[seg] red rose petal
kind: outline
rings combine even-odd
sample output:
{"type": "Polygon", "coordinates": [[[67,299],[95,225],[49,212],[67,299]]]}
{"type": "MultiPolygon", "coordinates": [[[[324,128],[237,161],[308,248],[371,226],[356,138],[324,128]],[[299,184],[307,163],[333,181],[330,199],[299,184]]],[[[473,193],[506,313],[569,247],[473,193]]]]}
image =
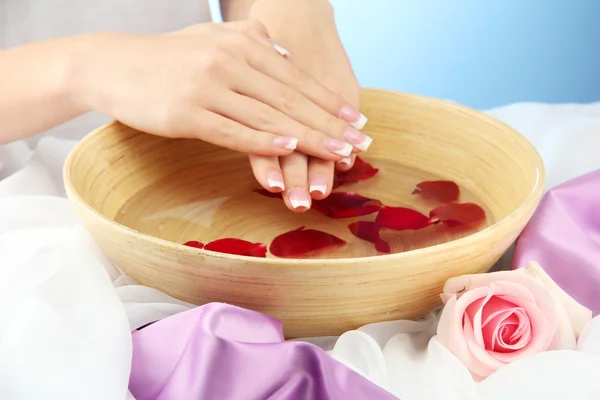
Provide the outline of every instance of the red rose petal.
{"type": "Polygon", "coordinates": [[[267,248],[265,244],[249,242],[241,239],[233,238],[223,238],[211,242],[205,245],[204,248],[206,250],[230,254],[264,258],[266,257],[267,248]]]}
{"type": "Polygon", "coordinates": [[[399,231],[408,230],[417,230],[425,228],[432,224],[431,218],[415,210],[402,207],[395,207],[383,206],[380,210],[376,218],[375,223],[381,228],[399,231]]]}
{"type": "Polygon", "coordinates": [[[434,200],[446,204],[451,203],[458,200],[460,192],[458,185],[454,182],[450,181],[438,180],[440,181],[426,181],[419,183],[412,193],[421,195],[424,198],[434,200]]]}
{"type": "Polygon", "coordinates": [[[391,251],[390,245],[385,241],[382,238],[375,243],[375,247],[378,252],[385,253],[390,253],[391,251]]]}
{"type": "Polygon", "coordinates": [[[349,224],[349,229],[353,235],[360,239],[368,241],[372,243],[376,243],[380,239],[379,234],[379,229],[378,225],[374,222],[368,221],[359,221],[349,224]]]}
{"type": "Polygon", "coordinates": [[[390,253],[391,251],[390,245],[380,237],[380,231],[378,226],[375,222],[367,221],[358,221],[349,225],[349,229],[353,235],[360,239],[370,242],[375,244],[375,247],[377,251],[385,253],[390,253]]]}
{"type": "Polygon", "coordinates": [[[195,248],[202,249],[204,248],[204,244],[198,241],[189,241],[184,243],[185,246],[193,247],[195,248]]]}
{"type": "Polygon", "coordinates": [[[270,192],[265,189],[254,189],[254,193],[255,192],[262,195],[266,197],[275,198],[282,198],[282,194],[281,192],[275,193],[270,192]]]}
{"type": "Polygon", "coordinates": [[[272,242],[269,249],[272,254],[278,257],[287,258],[291,258],[310,255],[328,248],[340,246],[347,244],[344,240],[325,232],[311,229],[305,229],[302,226],[301,228],[284,233],[276,237],[272,242]]]}
{"type": "Polygon", "coordinates": [[[430,212],[430,216],[432,219],[442,221],[448,226],[452,226],[472,224],[484,220],[486,217],[485,211],[478,205],[473,203],[463,203],[459,204],[449,204],[438,207],[434,209],[430,212]]]}
{"type": "Polygon", "coordinates": [[[332,193],[325,199],[313,201],[312,206],[314,209],[331,218],[337,219],[340,218],[347,218],[368,215],[376,212],[382,207],[382,203],[378,200],[365,197],[355,193],[343,192],[338,192],[332,193]]]}
{"type": "Polygon", "coordinates": [[[377,174],[379,170],[377,168],[373,168],[370,164],[358,157],[356,157],[355,162],[352,168],[346,171],[336,171],[334,178],[333,188],[336,188],[342,185],[363,180],[367,180],[373,177],[377,174]]]}

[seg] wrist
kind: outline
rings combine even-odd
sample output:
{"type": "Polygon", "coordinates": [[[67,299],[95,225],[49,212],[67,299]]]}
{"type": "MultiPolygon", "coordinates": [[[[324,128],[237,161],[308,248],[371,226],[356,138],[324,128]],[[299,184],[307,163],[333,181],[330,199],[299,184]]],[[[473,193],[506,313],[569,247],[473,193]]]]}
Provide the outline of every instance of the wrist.
{"type": "MultiPolygon", "coordinates": [[[[251,0],[254,8],[266,8],[280,13],[284,12],[288,12],[296,16],[298,13],[315,12],[321,15],[333,16],[334,9],[329,0],[251,0]]],[[[237,1],[235,0],[222,0],[225,1],[237,1]]]]}
{"type": "Polygon", "coordinates": [[[70,65],[68,90],[74,102],[80,107],[88,111],[94,111],[113,116],[114,112],[114,97],[122,86],[123,80],[119,80],[123,71],[123,62],[132,57],[130,43],[135,41],[138,35],[109,32],[100,32],[79,36],[73,39],[70,53],[72,61],[70,65]]]}
{"type": "Polygon", "coordinates": [[[326,45],[335,44],[339,39],[335,23],[333,8],[328,0],[256,0],[250,11],[249,18],[259,21],[265,25],[271,37],[288,49],[292,54],[292,59],[297,55],[304,56],[302,52],[309,51],[313,43],[321,43],[326,45]]]}
{"type": "Polygon", "coordinates": [[[62,66],[61,70],[60,85],[63,96],[82,113],[84,113],[95,110],[90,99],[90,79],[95,79],[90,72],[91,67],[94,62],[93,52],[97,52],[98,50],[95,45],[95,37],[99,34],[89,34],[85,35],[77,36],[66,39],[63,48],[62,66]]]}

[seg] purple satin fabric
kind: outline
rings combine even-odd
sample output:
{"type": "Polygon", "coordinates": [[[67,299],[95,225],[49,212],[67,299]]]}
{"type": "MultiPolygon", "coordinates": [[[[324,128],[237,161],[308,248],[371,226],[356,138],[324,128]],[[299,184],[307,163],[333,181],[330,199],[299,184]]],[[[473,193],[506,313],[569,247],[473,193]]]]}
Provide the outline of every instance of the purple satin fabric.
{"type": "Polygon", "coordinates": [[[597,292],[600,288],[600,169],[565,183],[547,192],[531,220],[517,241],[512,263],[513,269],[525,266],[529,260],[537,261],[557,284],[579,302],[592,310],[595,316],[600,313],[600,296],[597,292]]]}
{"type": "Polygon", "coordinates": [[[396,398],[335,360],[320,348],[304,342],[284,342],[280,322],[263,314],[220,303],[211,303],[164,319],[133,333],[133,358],[129,389],[137,400],[231,400],[298,399],[387,400],[396,398]]]}

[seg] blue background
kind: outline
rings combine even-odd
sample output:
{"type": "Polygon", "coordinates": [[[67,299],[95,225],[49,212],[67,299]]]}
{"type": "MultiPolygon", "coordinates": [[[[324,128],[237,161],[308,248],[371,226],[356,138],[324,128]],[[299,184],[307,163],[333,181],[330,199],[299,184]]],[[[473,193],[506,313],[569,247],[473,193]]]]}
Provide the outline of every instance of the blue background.
{"type": "Polygon", "coordinates": [[[339,31],[361,85],[367,87],[386,88],[453,100],[475,108],[488,108],[518,101],[562,102],[590,102],[600,100],[600,0],[330,0],[334,7],[339,31]]]}

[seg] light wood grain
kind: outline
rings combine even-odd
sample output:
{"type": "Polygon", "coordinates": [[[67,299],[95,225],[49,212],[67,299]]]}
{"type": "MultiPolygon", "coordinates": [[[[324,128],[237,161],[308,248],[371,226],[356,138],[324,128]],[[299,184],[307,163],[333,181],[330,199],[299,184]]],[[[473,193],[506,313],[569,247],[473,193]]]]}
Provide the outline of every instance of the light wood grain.
{"type": "Polygon", "coordinates": [[[357,191],[393,204],[427,208],[409,193],[417,181],[435,178],[455,180],[469,199],[484,205],[488,215],[487,223],[475,234],[408,233],[391,238],[394,250],[413,250],[384,256],[368,256],[369,244],[355,240],[332,259],[287,260],[274,258],[256,259],[202,251],[177,244],[190,240],[210,240],[225,236],[266,242],[285,227],[310,222],[310,227],[332,231],[350,241],[346,221],[331,221],[315,215],[294,216],[275,200],[252,195],[250,190],[256,186],[244,155],[192,140],[170,140],[141,133],[116,122],[100,128],[81,141],[69,156],[64,169],[65,186],[82,222],[106,256],[138,282],[158,289],[182,300],[198,304],[216,301],[229,303],[267,313],[283,321],[286,337],[336,335],[368,323],[420,316],[438,305],[440,289],[448,278],[458,275],[487,271],[514,241],[529,219],[540,199],[544,183],[544,164],[531,144],[511,128],[483,114],[449,102],[382,90],[364,89],[362,112],[370,119],[364,131],[374,137],[374,143],[364,157],[377,166],[383,165],[380,176],[362,185],[357,191]]]}

